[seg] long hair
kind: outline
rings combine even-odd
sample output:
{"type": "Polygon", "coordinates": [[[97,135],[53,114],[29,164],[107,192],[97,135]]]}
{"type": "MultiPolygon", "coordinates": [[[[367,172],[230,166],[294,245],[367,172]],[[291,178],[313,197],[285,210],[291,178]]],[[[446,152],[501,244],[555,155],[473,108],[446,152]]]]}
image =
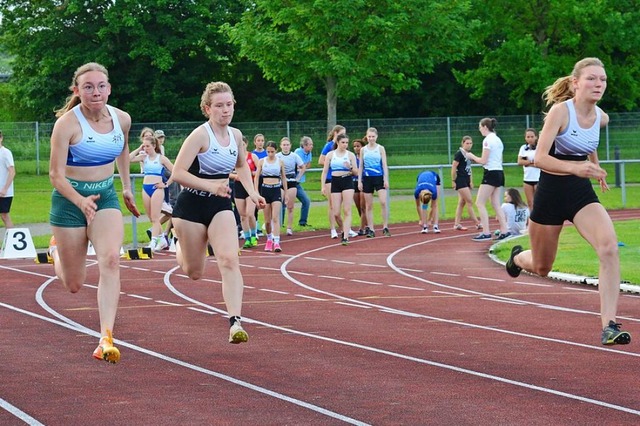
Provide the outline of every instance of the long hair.
{"type": "Polygon", "coordinates": [[[483,126],[487,127],[491,132],[495,132],[495,129],[497,125],[497,120],[494,118],[482,118],[484,119],[480,120],[480,125],[483,126]]]}
{"type": "Polygon", "coordinates": [[[604,65],[600,59],[593,57],[589,57],[581,60],[576,63],[571,74],[557,79],[554,83],[546,88],[542,96],[545,101],[545,105],[548,106],[566,101],[574,96],[573,82],[573,78],[579,78],[584,68],[590,66],[599,66],[604,68],[604,65]]]}
{"type": "Polygon", "coordinates": [[[78,78],[87,72],[96,71],[103,73],[106,77],[108,82],[109,76],[106,67],[96,62],[89,62],[77,68],[73,76],[71,84],[68,89],[72,92],[72,94],[68,96],[63,107],[55,111],[55,116],[60,117],[80,103],[80,97],[73,93],[73,89],[78,86],[78,78]]]}
{"type": "Polygon", "coordinates": [[[508,188],[507,193],[511,199],[511,204],[521,208],[527,207],[527,204],[523,202],[522,198],[519,191],[517,189],[513,188],[508,188]]]}
{"type": "Polygon", "coordinates": [[[344,126],[340,125],[335,125],[328,134],[328,138],[327,141],[334,141],[335,143],[335,138],[336,134],[342,131],[345,131],[346,129],[344,126]]]}

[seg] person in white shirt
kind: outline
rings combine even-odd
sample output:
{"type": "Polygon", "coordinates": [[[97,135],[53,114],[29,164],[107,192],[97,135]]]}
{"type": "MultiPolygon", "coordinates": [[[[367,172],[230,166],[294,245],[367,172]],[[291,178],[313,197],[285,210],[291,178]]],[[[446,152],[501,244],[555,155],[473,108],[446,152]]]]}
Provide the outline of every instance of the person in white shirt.
{"type": "Polygon", "coordinates": [[[518,155],[517,163],[523,167],[524,177],[523,179],[525,196],[527,200],[527,204],[531,212],[533,209],[534,195],[540,176],[540,169],[534,166],[538,135],[538,131],[532,128],[525,129],[525,144],[521,146],[518,155]]]}
{"type": "Polygon", "coordinates": [[[3,146],[3,135],[0,130],[0,216],[7,229],[12,228],[13,224],[10,217],[10,210],[14,194],[14,188],[13,183],[15,175],[15,167],[13,157],[11,151],[7,148],[3,146]]]}
{"type": "Polygon", "coordinates": [[[529,215],[529,209],[526,203],[523,201],[519,191],[514,188],[509,188],[505,193],[504,198],[504,202],[501,207],[506,219],[508,230],[512,235],[520,235],[526,232],[527,228],[527,223],[529,215]]]}
{"type": "Polygon", "coordinates": [[[476,206],[479,212],[483,232],[472,239],[475,241],[490,241],[492,237],[489,227],[489,216],[486,203],[490,201],[493,208],[496,213],[500,228],[500,232],[497,238],[499,240],[503,239],[509,236],[506,226],[506,222],[500,206],[501,189],[504,185],[505,181],[502,162],[504,146],[500,138],[496,135],[495,130],[497,123],[496,118],[483,118],[479,123],[479,131],[484,137],[481,158],[469,152],[466,156],[473,161],[483,165],[484,171],[483,179],[478,191],[476,201],[476,206]]]}

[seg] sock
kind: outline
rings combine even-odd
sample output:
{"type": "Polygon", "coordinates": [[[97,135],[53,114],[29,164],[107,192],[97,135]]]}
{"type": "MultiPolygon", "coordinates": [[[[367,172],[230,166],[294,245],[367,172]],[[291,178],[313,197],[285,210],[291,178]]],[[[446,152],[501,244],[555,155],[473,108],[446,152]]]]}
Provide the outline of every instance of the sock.
{"type": "Polygon", "coordinates": [[[274,244],[279,244],[280,238],[279,236],[274,236],[273,238],[274,244]]]}
{"type": "Polygon", "coordinates": [[[239,323],[241,321],[241,317],[239,316],[230,316],[229,320],[230,324],[230,326],[232,326],[237,322],[239,323]]]}
{"type": "Polygon", "coordinates": [[[273,238],[273,233],[272,235],[271,233],[267,235],[267,240],[270,241],[270,240],[272,241],[274,237],[273,238]]]}
{"type": "Polygon", "coordinates": [[[251,232],[249,231],[243,231],[245,239],[246,240],[250,239],[251,235],[251,232]]]}

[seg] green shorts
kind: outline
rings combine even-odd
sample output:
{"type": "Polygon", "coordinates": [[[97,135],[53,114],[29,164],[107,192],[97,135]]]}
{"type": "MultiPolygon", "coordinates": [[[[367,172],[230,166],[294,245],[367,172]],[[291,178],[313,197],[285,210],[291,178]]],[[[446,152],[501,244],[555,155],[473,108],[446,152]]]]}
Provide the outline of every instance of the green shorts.
{"type": "MultiPolygon", "coordinates": [[[[60,227],[86,227],[87,223],[85,215],[80,209],[54,189],[52,195],[52,204],[50,214],[50,225],[60,227]]],[[[113,184],[113,176],[102,181],[94,182],[78,181],[67,178],[67,179],[77,192],[83,196],[96,195],[100,194],[100,198],[96,202],[97,206],[97,210],[110,209],[115,209],[120,210],[120,205],[118,197],[113,184]]]]}

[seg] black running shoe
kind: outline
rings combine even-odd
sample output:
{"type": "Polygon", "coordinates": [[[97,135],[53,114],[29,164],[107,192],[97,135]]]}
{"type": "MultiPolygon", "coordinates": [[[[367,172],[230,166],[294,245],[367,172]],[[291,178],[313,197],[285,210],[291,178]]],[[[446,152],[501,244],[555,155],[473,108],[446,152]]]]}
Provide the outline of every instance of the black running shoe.
{"type": "Polygon", "coordinates": [[[602,334],[601,340],[603,345],[624,344],[629,344],[631,340],[631,335],[627,332],[622,331],[618,328],[622,325],[613,321],[609,321],[609,325],[603,329],[602,334]]]}
{"type": "Polygon", "coordinates": [[[349,240],[346,238],[342,238],[341,243],[344,247],[345,246],[349,244],[349,240]]]}
{"type": "Polygon", "coordinates": [[[514,257],[523,251],[522,246],[517,245],[512,248],[510,257],[506,263],[506,270],[510,276],[515,278],[519,276],[522,270],[522,268],[516,265],[514,261],[514,257]]]}

